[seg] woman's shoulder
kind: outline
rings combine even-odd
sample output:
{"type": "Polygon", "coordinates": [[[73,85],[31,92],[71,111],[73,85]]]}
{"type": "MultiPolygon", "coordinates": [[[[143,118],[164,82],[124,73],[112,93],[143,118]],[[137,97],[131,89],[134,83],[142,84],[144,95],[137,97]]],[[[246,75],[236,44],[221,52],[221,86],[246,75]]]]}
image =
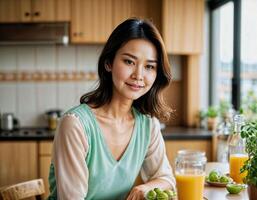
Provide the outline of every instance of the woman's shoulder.
{"type": "Polygon", "coordinates": [[[64,115],[68,114],[72,114],[85,110],[85,109],[87,106],[87,104],[79,104],[81,105],[77,105],[72,107],[65,112],[64,115]]]}

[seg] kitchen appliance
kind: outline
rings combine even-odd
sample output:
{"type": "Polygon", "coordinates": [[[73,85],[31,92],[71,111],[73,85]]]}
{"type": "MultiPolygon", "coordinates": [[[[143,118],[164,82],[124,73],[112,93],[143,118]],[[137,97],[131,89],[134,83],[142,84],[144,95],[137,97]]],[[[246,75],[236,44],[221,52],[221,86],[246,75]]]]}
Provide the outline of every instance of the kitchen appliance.
{"type": "Polygon", "coordinates": [[[1,117],[1,130],[10,131],[14,130],[14,129],[18,128],[19,124],[19,122],[17,118],[15,118],[13,113],[3,113],[1,117]]]}
{"type": "Polygon", "coordinates": [[[0,45],[15,45],[46,44],[64,44],[64,45],[68,44],[69,40],[69,23],[65,22],[58,22],[54,23],[8,23],[0,24],[0,45]]]}
{"type": "Polygon", "coordinates": [[[48,129],[51,130],[56,130],[58,123],[59,120],[61,116],[63,111],[59,109],[55,109],[57,110],[50,110],[45,113],[46,118],[48,123],[48,129]]]}

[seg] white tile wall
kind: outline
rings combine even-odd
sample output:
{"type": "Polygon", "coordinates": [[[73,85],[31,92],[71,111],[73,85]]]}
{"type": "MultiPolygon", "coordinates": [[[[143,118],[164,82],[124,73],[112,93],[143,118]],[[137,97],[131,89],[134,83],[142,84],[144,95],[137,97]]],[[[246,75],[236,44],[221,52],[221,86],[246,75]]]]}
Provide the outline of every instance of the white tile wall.
{"type": "Polygon", "coordinates": [[[57,49],[57,66],[58,70],[63,71],[61,70],[71,71],[75,69],[76,63],[75,46],[58,46],[57,49]]]}
{"type": "MultiPolygon", "coordinates": [[[[80,97],[84,94],[94,89],[97,83],[96,81],[58,82],[54,82],[0,82],[0,112],[14,112],[17,117],[19,118],[21,126],[43,126],[47,124],[43,116],[44,112],[50,109],[57,108],[65,110],[69,109],[71,107],[79,104],[80,97]]],[[[90,71],[97,71],[98,58],[103,47],[102,45],[83,45],[59,46],[44,45],[40,46],[0,46],[0,71],[18,70],[35,71],[33,70],[52,71],[56,70],[61,71],[74,71],[76,70],[89,72],[90,71]]],[[[173,63],[173,75],[176,79],[180,79],[180,59],[175,57],[171,57],[171,63],[173,63]]]]}
{"type": "Polygon", "coordinates": [[[67,110],[73,106],[79,104],[79,99],[76,98],[76,83],[72,82],[60,82],[58,83],[57,84],[57,107],[64,110],[67,110]]]}
{"type": "Polygon", "coordinates": [[[46,46],[37,46],[36,49],[35,62],[36,60],[35,66],[37,70],[50,71],[55,71],[56,69],[56,50],[56,46],[44,45],[46,46]]]}
{"type": "Polygon", "coordinates": [[[37,108],[37,117],[39,124],[46,125],[46,119],[45,121],[44,113],[47,111],[45,110],[56,109],[57,107],[57,84],[56,82],[52,82],[46,83],[42,82],[44,83],[36,83],[36,90],[37,108]]]}
{"type": "MultiPolygon", "coordinates": [[[[21,126],[45,126],[46,122],[43,115],[47,110],[57,108],[66,110],[73,106],[78,105],[79,103],[80,96],[90,90],[94,81],[70,82],[59,82],[0,82],[0,112],[12,112],[19,118],[21,126]]],[[[77,70],[90,71],[95,71],[97,68],[98,57],[102,49],[102,45],[74,46],[57,46],[45,45],[39,46],[32,45],[28,46],[0,46],[0,71],[11,71],[15,70],[30,71],[38,70],[47,71],[64,71],[73,71],[77,70]]]]}
{"type": "Polygon", "coordinates": [[[16,113],[17,107],[16,101],[17,97],[17,90],[16,83],[0,83],[0,112],[11,112],[16,113]]]}
{"type": "Polygon", "coordinates": [[[77,91],[76,92],[76,99],[80,100],[80,97],[86,93],[93,90],[96,87],[97,81],[78,81],[76,84],[77,91]]]}
{"type": "Polygon", "coordinates": [[[77,46],[77,62],[78,70],[85,71],[93,71],[97,70],[97,68],[98,58],[101,52],[102,48],[102,46],[98,45],[89,45],[87,46],[77,46]]]}
{"type": "Polygon", "coordinates": [[[34,46],[19,46],[15,47],[15,46],[11,48],[17,48],[17,66],[18,70],[25,70],[29,71],[31,70],[35,70],[36,59],[36,55],[35,48],[34,46]]]}
{"type": "Polygon", "coordinates": [[[16,48],[5,46],[0,46],[0,63],[1,61],[0,70],[2,71],[11,70],[15,70],[17,69],[17,65],[16,48]]]}
{"type": "Polygon", "coordinates": [[[39,125],[38,118],[37,104],[38,104],[37,100],[36,89],[36,85],[32,83],[26,82],[22,82],[17,85],[18,92],[17,90],[18,95],[17,104],[17,116],[20,120],[20,124],[21,126],[32,125],[39,125]]]}

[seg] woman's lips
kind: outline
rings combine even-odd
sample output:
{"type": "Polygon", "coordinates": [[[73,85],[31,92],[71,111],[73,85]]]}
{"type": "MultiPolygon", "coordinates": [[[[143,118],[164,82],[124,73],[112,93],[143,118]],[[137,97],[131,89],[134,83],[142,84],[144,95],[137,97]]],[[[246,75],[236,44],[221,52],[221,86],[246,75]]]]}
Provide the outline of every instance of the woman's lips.
{"type": "Polygon", "coordinates": [[[130,83],[126,83],[130,88],[137,91],[144,87],[144,86],[136,84],[130,83]]]}

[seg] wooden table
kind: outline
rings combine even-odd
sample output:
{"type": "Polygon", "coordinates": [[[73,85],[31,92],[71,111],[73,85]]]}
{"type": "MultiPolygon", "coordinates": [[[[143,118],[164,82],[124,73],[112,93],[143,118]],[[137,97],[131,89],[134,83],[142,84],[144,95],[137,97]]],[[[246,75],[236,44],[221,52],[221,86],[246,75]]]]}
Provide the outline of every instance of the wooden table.
{"type": "MultiPolygon", "coordinates": [[[[213,187],[209,186],[205,186],[204,193],[204,197],[208,199],[209,200],[249,200],[247,190],[242,191],[238,194],[229,194],[226,189],[226,188],[213,187]]],[[[220,170],[223,173],[228,173],[229,171],[229,165],[226,163],[219,163],[211,162],[206,164],[206,174],[208,174],[211,170],[216,169],[220,170]]]]}

